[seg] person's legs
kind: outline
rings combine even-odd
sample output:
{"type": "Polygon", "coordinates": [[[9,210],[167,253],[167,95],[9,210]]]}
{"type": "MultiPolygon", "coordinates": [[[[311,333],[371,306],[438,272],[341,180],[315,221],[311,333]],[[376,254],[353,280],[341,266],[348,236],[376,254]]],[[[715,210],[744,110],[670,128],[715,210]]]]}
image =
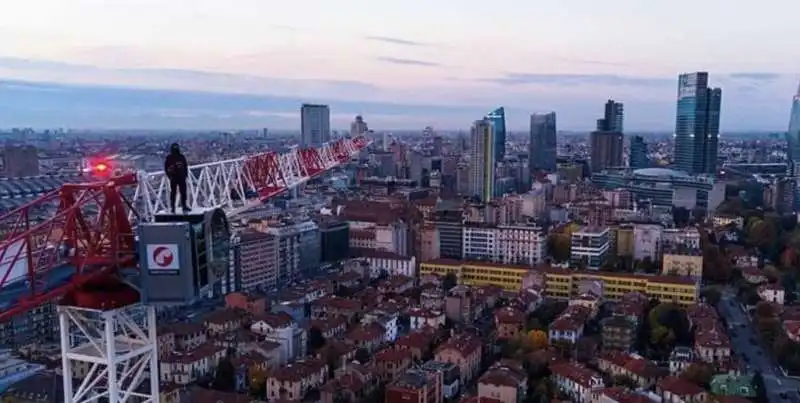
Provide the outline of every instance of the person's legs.
{"type": "Polygon", "coordinates": [[[179,185],[179,189],[181,201],[181,205],[183,210],[188,211],[189,209],[188,205],[187,190],[187,183],[186,179],[184,179],[180,181],[179,185]]]}
{"type": "Polygon", "coordinates": [[[175,179],[170,179],[170,208],[172,213],[176,213],[175,212],[177,193],[179,186],[179,180],[175,179]]]}

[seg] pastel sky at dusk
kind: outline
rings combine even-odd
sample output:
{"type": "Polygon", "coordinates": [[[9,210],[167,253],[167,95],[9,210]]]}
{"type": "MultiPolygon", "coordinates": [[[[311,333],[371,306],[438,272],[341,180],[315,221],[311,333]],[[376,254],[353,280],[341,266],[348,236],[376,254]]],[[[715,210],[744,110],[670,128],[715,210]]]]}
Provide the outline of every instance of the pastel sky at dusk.
{"type": "Polygon", "coordinates": [[[798,89],[800,0],[560,0],[481,0],[303,0],[26,0],[8,2],[0,13],[0,126],[47,126],[189,128],[299,127],[299,101],[330,103],[335,127],[341,127],[361,112],[374,128],[420,128],[427,125],[458,130],[498,106],[506,106],[510,129],[526,129],[529,113],[556,110],[562,130],[591,130],[605,100],[611,98],[625,103],[628,130],[671,130],[674,125],[677,74],[690,71],[710,71],[712,85],[723,87],[723,130],[786,130],[792,94],[798,89]]]}

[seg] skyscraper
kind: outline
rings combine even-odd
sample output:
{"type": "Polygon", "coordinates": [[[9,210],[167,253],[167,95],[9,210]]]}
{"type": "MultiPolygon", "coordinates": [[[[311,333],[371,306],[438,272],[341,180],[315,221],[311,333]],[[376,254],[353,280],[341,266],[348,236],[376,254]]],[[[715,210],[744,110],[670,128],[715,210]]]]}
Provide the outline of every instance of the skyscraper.
{"type": "Polygon", "coordinates": [[[495,144],[494,133],[494,125],[487,118],[474,122],[471,131],[470,187],[470,192],[472,196],[476,196],[485,202],[491,201],[494,191],[495,178],[494,149],[495,144]]]}
{"type": "Polygon", "coordinates": [[[622,134],[624,116],[623,105],[612,100],[608,100],[604,109],[604,117],[597,120],[597,126],[596,130],[590,134],[590,160],[592,172],[599,172],[607,168],[614,167],[619,167],[623,165],[623,132],[622,134]]]}
{"type": "Polygon", "coordinates": [[[685,73],[679,76],[675,135],[675,161],[677,168],[690,174],[715,174],[717,165],[718,141],[722,92],[720,88],[708,88],[708,72],[685,73]]]}
{"type": "Polygon", "coordinates": [[[556,172],[556,166],[557,143],[556,132],[556,112],[550,112],[548,113],[538,113],[532,114],[530,118],[529,149],[529,168],[532,173],[538,170],[544,170],[548,172],[556,172]]]}
{"type": "Polygon", "coordinates": [[[330,141],[331,136],[330,125],[330,110],[328,105],[308,104],[301,105],[301,146],[306,147],[317,147],[323,143],[330,141]]]}
{"type": "Polygon", "coordinates": [[[494,126],[494,163],[502,162],[505,156],[506,136],[506,131],[504,107],[499,107],[487,115],[486,117],[494,126]]]}
{"type": "Polygon", "coordinates": [[[624,105],[613,100],[608,100],[605,106],[603,119],[597,119],[597,131],[610,132],[624,133],[623,123],[624,119],[624,105]]]}
{"type": "Polygon", "coordinates": [[[787,159],[789,162],[789,168],[791,171],[791,175],[794,179],[794,191],[792,195],[794,199],[792,205],[795,211],[800,211],[800,177],[800,85],[797,92],[794,96],[791,111],[789,127],[786,138],[787,142],[787,159]]]}
{"type": "Polygon", "coordinates": [[[642,136],[633,136],[630,141],[629,158],[629,164],[630,168],[637,169],[649,167],[649,163],[647,155],[647,145],[644,140],[642,136]]]}
{"type": "Polygon", "coordinates": [[[350,131],[350,137],[356,137],[366,133],[369,129],[367,123],[363,119],[362,115],[357,115],[354,120],[351,124],[350,131]]]}
{"type": "Polygon", "coordinates": [[[595,131],[590,134],[590,165],[592,173],[599,172],[608,168],[619,167],[623,166],[623,134],[618,132],[602,131],[595,131]]]}

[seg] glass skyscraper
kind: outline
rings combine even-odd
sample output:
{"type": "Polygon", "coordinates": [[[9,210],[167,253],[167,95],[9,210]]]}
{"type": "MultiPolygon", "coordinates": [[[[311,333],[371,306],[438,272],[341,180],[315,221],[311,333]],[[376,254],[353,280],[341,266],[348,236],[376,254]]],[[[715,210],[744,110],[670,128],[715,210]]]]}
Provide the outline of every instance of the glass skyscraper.
{"type": "Polygon", "coordinates": [[[787,141],[787,159],[789,163],[789,168],[791,171],[791,175],[794,179],[795,190],[793,193],[794,200],[793,205],[795,211],[800,211],[800,186],[797,185],[800,180],[800,85],[797,92],[794,96],[791,111],[790,121],[786,139],[787,141]]]}
{"type": "Polygon", "coordinates": [[[708,88],[708,72],[680,74],[678,85],[674,160],[678,169],[690,174],[715,174],[717,166],[718,141],[722,92],[720,88],[708,88]]]}
{"type": "Polygon", "coordinates": [[[505,156],[506,136],[506,129],[504,107],[499,107],[487,115],[486,114],[486,119],[492,123],[494,127],[494,163],[502,162],[505,156]]]}
{"type": "Polygon", "coordinates": [[[634,136],[630,139],[629,158],[629,167],[635,169],[645,168],[649,166],[649,163],[647,155],[647,145],[642,136],[634,136]]]}
{"type": "Polygon", "coordinates": [[[531,174],[538,170],[543,170],[549,172],[556,172],[556,166],[557,148],[556,113],[554,112],[532,114],[530,118],[529,149],[529,167],[531,174]]]}
{"type": "Polygon", "coordinates": [[[494,195],[495,178],[494,149],[495,144],[494,133],[494,125],[490,122],[488,118],[474,122],[471,131],[470,184],[471,196],[475,196],[484,202],[490,201],[494,195]]]}

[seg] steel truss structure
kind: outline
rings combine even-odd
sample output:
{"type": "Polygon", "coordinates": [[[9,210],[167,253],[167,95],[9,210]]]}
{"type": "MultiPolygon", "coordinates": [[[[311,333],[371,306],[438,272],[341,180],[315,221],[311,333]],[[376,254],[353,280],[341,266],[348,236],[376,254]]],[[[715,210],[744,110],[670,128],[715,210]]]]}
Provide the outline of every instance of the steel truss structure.
{"type": "MultiPolygon", "coordinates": [[[[354,140],[343,139],[324,145],[320,148],[299,149],[294,148],[282,154],[270,152],[233,159],[192,166],[187,179],[188,206],[193,209],[201,208],[224,207],[232,216],[274,196],[303,183],[351,159],[353,155],[366,146],[366,140],[359,138],[354,140]]],[[[138,183],[133,199],[139,218],[146,221],[152,221],[156,214],[170,210],[170,186],[169,179],[164,172],[140,172],[137,179],[138,183]]]]}
{"type": "Polygon", "coordinates": [[[111,403],[139,402],[146,403],[157,403],[159,399],[159,390],[156,318],[155,309],[138,304],[118,309],[100,310],[63,306],[58,307],[61,340],[63,379],[65,402],[76,403],[87,403],[102,400],[111,403]],[[144,377],[149,377],[149,385],[142,387],[144,377]],[[80,379],[80,383],[73,382],[73,378],[80,379]]]}
{"type": "MultiPolygon", "coordinates": [[[[68,184],[0,217],[0,322],[47,302],[59,301],[63,369],[68,381],[77,364],[90,371],[79,386],[65,380],[65,402],[88,402],[103,398],[110,403],[125,402],[133,398],[151,402],[158,402],[158,389],[155,317],[153,308],[140,306],[138,292],[122,280],[119,270],[137,268],[138,259],[134,228],[137,222],[152,221],[156,215],[169,207],[169,182],[163,173],[140,172],[79,184],[68,184]],[[149,391],[142,390],[140,386],[144,375],[151,377],[149,391]],[[49,219],[39,219],[43,215],[50,215],[49,219]]],[[[364,137],[337,140],[318,149],[294,149],[282,154],[270,152],[230,160],[191,166],[188,182],[189,205],[194,208],[222,208],[230,215],[235,215],[274,196],[308,181],[350,160],[371,142],[364,137]]]]}

